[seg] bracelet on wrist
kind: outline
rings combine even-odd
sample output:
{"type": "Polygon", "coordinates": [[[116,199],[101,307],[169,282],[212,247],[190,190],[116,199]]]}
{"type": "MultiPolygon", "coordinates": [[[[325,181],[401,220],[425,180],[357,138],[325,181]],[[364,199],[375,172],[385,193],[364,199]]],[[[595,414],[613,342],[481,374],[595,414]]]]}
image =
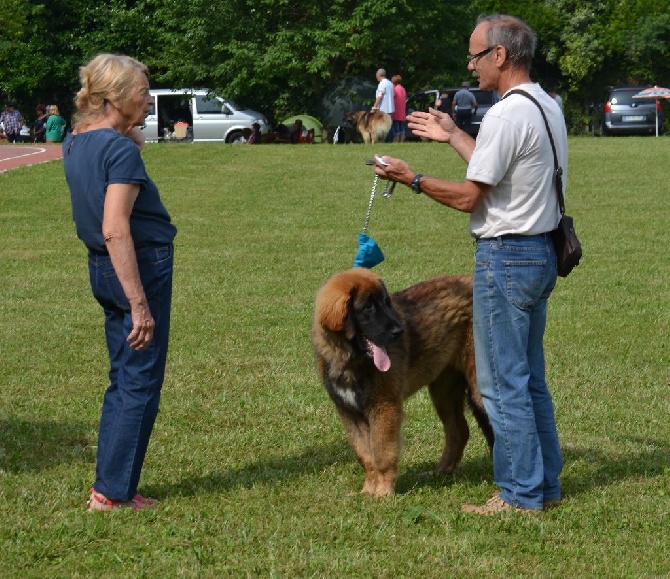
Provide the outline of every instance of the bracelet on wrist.
{"type": "Polygon", "coordinates": [[[409,186],[412,191],[417,194],[423,193],[420,185],[420,181],[423,176],[423,174],[417,173],[411,182],[409,186]]]}

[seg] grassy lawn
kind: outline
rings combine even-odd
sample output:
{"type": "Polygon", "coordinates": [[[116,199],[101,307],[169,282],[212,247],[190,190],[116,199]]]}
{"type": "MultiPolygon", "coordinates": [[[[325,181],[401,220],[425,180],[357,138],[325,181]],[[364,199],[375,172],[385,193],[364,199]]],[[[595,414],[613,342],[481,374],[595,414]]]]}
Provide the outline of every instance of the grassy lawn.
{"type": "MultiPolygon", "coordinates": [[[[144,468],[140,491],[162,500],[155,512],[87,514],[85,502],[93,479],[97,424],[107,368],[101,311],[89,293],[85,250],[75,235],[61,161],[0,173],[0,577],[645,577],[670,575],[670,367],[669,138],[571,139],[568,203],[586,256],[569,278],[560,280],[551,300],[546,346],[548,372],[565,459],[563,506],[533,517],[506,514],[484,519],[458,512],[462,503],[486,500],[493,490],[492,468],[483,437],[472,423],[472,437],[459,471],[446,478],[423,474],[440,458],[442,434],[425,390],[408,402],[397,496],[379,501],[358,495],[363,479],[336,413],[317,377],[309,337],[314,295],[327,276],[351,266],[366,211],[373,172],[363,163],[374,151],[402,157],[423,173],[462,180],[466,167],[447,146],[435,144],[304,146],[149,145],[144,152],[147,165],[178,228],[171,347],[161,409],[144,468]]],[[[471,273],[474,247],[467,233],[467,217],[399,186],[391,199],[376,198],[369,230],[387,257],[376,269],[392,291],[441,273],[471,273]]]]}

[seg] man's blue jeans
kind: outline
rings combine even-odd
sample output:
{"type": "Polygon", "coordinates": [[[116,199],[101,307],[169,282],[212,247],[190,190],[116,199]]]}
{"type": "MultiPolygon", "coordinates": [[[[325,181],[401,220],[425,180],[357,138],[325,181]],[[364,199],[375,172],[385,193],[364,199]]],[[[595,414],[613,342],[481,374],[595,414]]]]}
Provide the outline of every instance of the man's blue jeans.
{"type": "Polygon", "coordinates": [[[558,477],[563,466],[555,420],[553,402],[546,383],[543,339],[546,323],[547,301],[556,283],[556,258],[550,234],[533,236],[505,236],[498,238],[478,240],[475,257],[474,292],[474,328],[477,380],[495,435],[493,454],[494,479],[500,490],[500,496],[506,503],[528,509],[542,509],[543,501],[560,499],[561,493],[558,477]]]}
{"type": "Polygon", "coordinates": [[[167,355],[171,305],[173,264],[173,246],[169,245],[137,250],[138,267],[142,283],[155,324],[154,338],[146,349],[132,350],[126,340],[132,329],[131,309],[108,255],[89,254],[89,273],[93,295],[105,310],[105,331],[110,361],[109,384],[104,396],[98,438],[95,490],[110,498],[129,501],[136,494],[142,467],[150,436],[158,411],[167,355]]]}

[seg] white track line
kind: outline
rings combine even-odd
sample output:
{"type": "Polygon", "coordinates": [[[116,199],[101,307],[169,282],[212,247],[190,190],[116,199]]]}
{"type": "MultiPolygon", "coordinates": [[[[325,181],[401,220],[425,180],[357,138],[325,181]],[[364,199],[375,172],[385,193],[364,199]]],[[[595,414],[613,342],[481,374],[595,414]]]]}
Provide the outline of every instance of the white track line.
{"type": "Polygon", "coordinates": [[[44,148],[37,148],[29,147],[35,150],[31,153],[27,153],[20,155],[16,155],[9,157],[0,159],[0,162],[7,161],[28,156],[45,153],[48,150],[44,148]]]}

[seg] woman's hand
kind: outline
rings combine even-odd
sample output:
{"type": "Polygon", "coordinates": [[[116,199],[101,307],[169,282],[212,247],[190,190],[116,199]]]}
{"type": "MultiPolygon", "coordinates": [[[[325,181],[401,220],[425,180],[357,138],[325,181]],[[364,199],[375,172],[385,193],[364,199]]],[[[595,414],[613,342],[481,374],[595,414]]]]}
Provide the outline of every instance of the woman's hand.
{"type": "Polygon", "coordinates": [[[131,332],[127,337],[127,341],[131,348],[137,350],[145,348],[149,345],[153,338],[155,327],[155,321],[151,314],[147,303],[144,301],[135,304],[131,303],[131,315],[133,323],[133,328],[131,332]]]}
{"type": "Polygon", "coordinates": [[[141,151],[144,147],[146,137],[143,131],[139,127],[133,126],[126,132],[125,136],[131,139],[138,147],[141,151]]]}
{"type": "Polygon", "coordinates": [[[108,186],[104,204],[102,232],[115,272],[130,306],[133,327],[127,338],[129,346],[136,350],[146,348],[154,337],[155,321],[150,310],[139,272],[135,249],[130,227],[130,217],[134,203],[139,193],[139,185],[113,183],[108,186]]]}

